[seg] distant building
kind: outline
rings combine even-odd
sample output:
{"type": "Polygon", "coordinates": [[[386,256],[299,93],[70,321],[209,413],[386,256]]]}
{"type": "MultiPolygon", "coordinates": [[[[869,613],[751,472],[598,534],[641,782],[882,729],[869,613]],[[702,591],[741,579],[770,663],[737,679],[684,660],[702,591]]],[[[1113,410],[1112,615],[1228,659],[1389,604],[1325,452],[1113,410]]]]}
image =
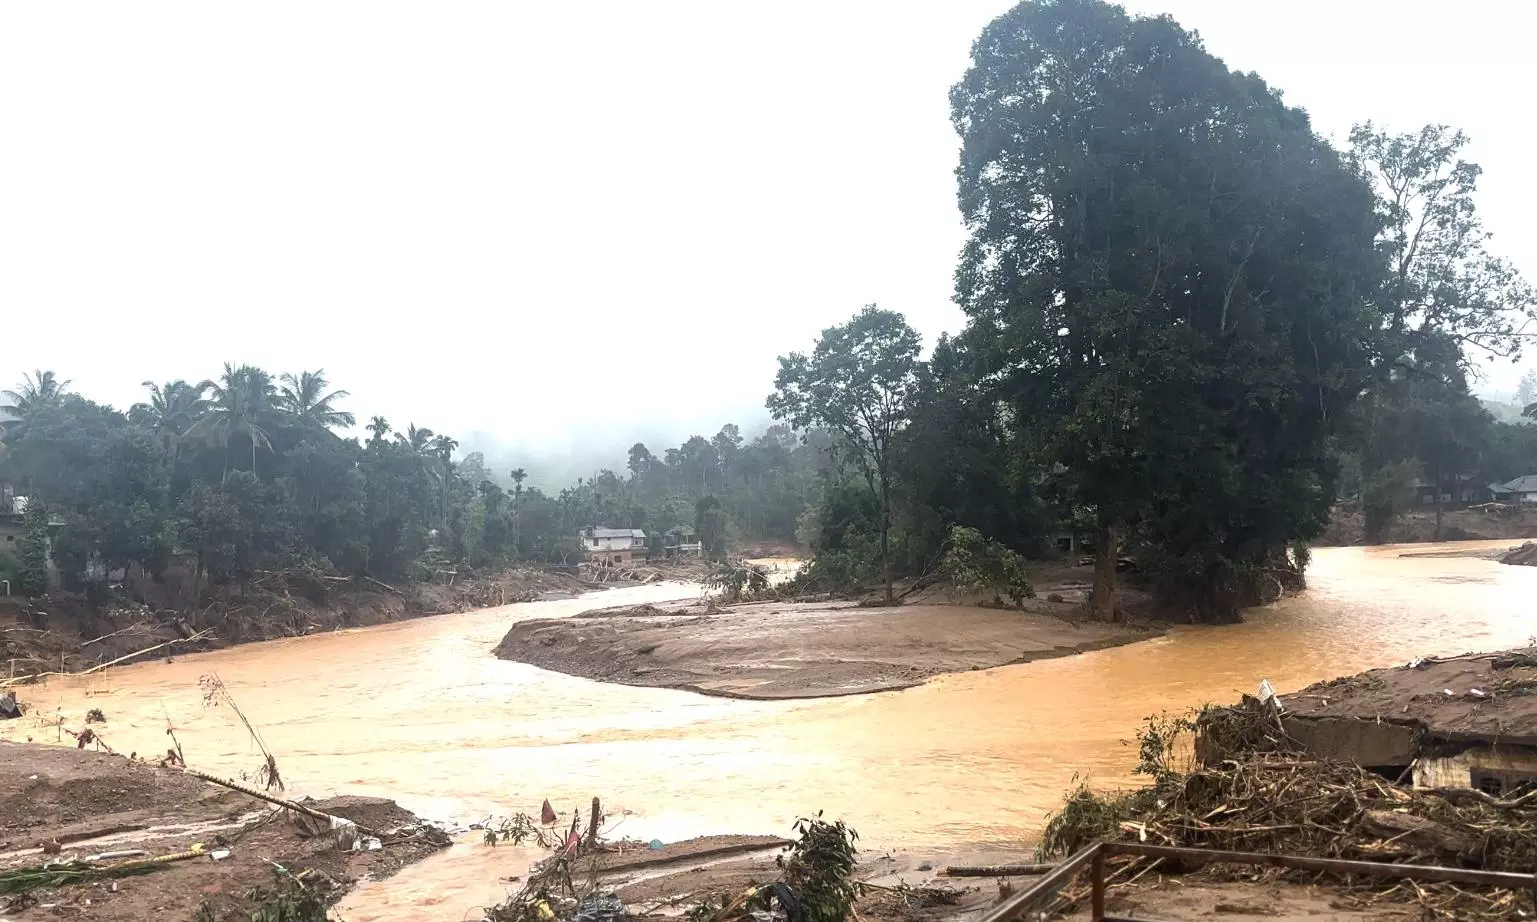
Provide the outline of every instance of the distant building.
{"type": "Polygon", "coordinates": [[[1490,484],[1489,489],[1495,500],[1508,503],[1537,503],[1537,475],[1524,475],[1502,484],[1490,484]]]}
{"type": "Polygon", "coordinates": [[[663,544],[664,554],[668,557],[697,557],[702,556],[702,545],[694,528],[686,525],[678,525],[667,531],[663,537],[663,544]]]}
{"type": "Polygon", "coordinates": [[[649,556],[646,533],[640,529],[620,529],[600,527],[590,527],[583,530],[580,537],[589,562],[606,566],[632,566],[637,558],[644,560],[649,556]]]}
{"type": "MultiPolygon", "coordinates": [[[[1477,482],[1473,475],[1457,474],[1443,477],[1439,486],[1440,498],[1442,506],[1461,507],[1486,502],[1491,499],[1490,488],[1477,482]]],[[[1432,481],[1423,479],[1417,482],[1416,487],[1418,501],[1421,506],[1433,506],[1436,502],[1437,485],[1432,481]]]]}

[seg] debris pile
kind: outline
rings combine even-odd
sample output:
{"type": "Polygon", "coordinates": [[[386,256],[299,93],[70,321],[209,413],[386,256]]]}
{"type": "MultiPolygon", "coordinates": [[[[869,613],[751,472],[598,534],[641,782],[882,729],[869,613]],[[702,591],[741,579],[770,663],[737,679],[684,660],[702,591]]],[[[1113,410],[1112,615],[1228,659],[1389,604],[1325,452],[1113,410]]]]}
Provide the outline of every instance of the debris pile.
{"type": "MultiPolygon", "coordinates": [[[[735,892],[691,892],[685,915],[689,922],[842,922],[851,917],[854,902],[863,893],[863,885],[854,880],[857,834],[841,822],[828,822],[819,815],[796,823],[797,838],[776,861],[779,879],[754,884],[735,892]]],[[[633,913],[614,892],[603,888],[603,867],[599,855],[631,844],[609,844],[597,837],[601,819],[595,797],[592,818],[585,832],[579,831],[576,817],[563,845],[532,870],[521,890],[503,903],[485,910],[484,922],[625,922],[647,912],[633,913]]],[[[493,835],[500,840],[503,828],[532,837],[526,824],[515,820],[500,827],[493,835]]],[[[928,899],[929,891],[897,893],[898,899],[928,899]]],[[[943,896],[951,891],[934,891],[943,896]]]]}
{"type": "Polygon", "coordinates": [[[1498,556],[1498,561],[1503,564],[1527,566],[1537,566],[1537,543],[1528,541],[1519,546],[1508,550],[1498,556]]]}
{"type": "MultiPolygon", "coordinates": [[[[1194,720],[1153,718],[1137,738],[1142,749],[1138,772],[1152,777],[1151,787],[1106,795],[1080,786],[1048,823],[1041,848],[1043,857],[1065,856],[1104,838],[1123,838],[1163,845],[1359,860],[1467,867],[1529,874],[1537,862],[1537,790],[1504,800],[1473,789],[1414,790],[1352,763],[1321,760],[1303,755],[1283,737],[1275,703],[1248,699],[1238,708],[1207,708],[1194,720]],[[1194,733],[1194,759],[1187,733],[1194,733]]],[[[1400,897],[1419,904],[1431,917],[1505,918],[1531,897],[1506,891],[1480,892],[1451,885],[1420,885],[1404,882],[1355,891],[1363,904],[1400,897]]],[[[1149,872],[1176,873],[1185,870],[1142,858],[1119,859],[1112,880],[1128,882],[1149,872]]],[[[1085,894],[1075,892],[1064,897],[1071,903],[1085,894]]]]}

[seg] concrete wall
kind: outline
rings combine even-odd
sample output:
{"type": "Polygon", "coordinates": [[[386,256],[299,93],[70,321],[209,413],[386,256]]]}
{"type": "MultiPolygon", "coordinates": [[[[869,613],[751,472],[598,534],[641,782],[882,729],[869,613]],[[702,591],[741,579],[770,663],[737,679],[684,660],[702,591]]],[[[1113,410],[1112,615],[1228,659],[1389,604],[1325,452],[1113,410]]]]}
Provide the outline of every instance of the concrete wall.
{"type": "Polygon", "coordinates": [[[1537,751],[1523,747],[1477,746],[1448,757],[1423,757],[1414,764],[1413,785],[1420,788],[1458,788],[1481,787],[1498,796],[1510,791],[1525,781],[1537,781],[1537,751]]]}
{"type": "Polygon", "coordinates": [[[1416,730],[1410,726],[1349,718],[1309,718],[1290,716],[1283,719],[1283,726],[1287,733],[1309,753],[1323,759],[1354,762],[1363,766],[1408,766],[1417,755],[1416,730]]]}

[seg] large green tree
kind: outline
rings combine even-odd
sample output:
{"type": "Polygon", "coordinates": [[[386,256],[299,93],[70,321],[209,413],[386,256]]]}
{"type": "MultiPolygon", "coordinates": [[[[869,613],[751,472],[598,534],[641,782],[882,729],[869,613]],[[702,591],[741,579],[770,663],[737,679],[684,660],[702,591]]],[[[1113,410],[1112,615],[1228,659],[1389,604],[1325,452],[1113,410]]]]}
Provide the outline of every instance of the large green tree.
{"type": "Polygon", "coordinates": [[[968,231],[956,289],[976,341],[990,344],[990,374],[1010,395],[1011,412],[1068,500],[1090,512],[1099,533],[1093,607],[1102,618],[1115,618],[1115,565],[1122,538],[1135,538],[1156,571],[1161,599],[1196,619],[1231,618],[1268,571],[1281,565],[1291,544],[1321,532],[1334,490],[1327,442],[1337,420],[1373,375],[1380,318],[1371,305],[1382,275],[1374,244],[1379,225],[1368,186],[1257,76],[1232,73],[1169,17],[1142,19],[1099,0],[1043,0],[1019,5],[989,25],[974,46],[972,67],[952,91],[953,119],[962,139],[959,200],[968,231]]]}
{"type": "Polygon", "coordinates": [[[893,599],[890,541],[892,510],[891,493],[894,449],[898,436],[910,419],[910,400],[918,388],[923,366],[919,359],[920,339],[901,314],[867,306],[846,323],[824,329],[811,354],[795,353],[780,358],[774,393],[766,401],[772,415],[800,429],[822,427],[837,435],[880,507],[879,531],[882,572],[887,602],[893,599]]]}

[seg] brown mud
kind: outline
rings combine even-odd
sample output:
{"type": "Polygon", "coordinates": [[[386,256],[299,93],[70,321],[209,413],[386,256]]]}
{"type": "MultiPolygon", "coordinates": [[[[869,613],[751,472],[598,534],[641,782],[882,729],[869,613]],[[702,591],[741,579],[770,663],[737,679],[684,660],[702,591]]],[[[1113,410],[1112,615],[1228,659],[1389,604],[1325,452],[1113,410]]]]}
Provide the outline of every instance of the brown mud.
{"type": "Polygon", "coordinates": [[[910,688],[938,675],[1048,659],[1144,640],[1156,632],[1143,627],[1082,620],[1080,607],[1070,602],[1038,603],[1054,613],[931,603],[906,604],[898,607],[864,607],[851,602],[758,602],[720,607],[708,600],[599,610],[568,618],[527,620],[515,624],[495,650],[498,657],[576,676],[643,687],[672,688],[725,697],[767,699],[835,697],[910,688]]]}
{"type": "Polygon", "coordinates": [[[259,641],[361,627],[520,602],[571,598],[600,586],[573,573],[528,568],[440,583],[391,585],[368,579],[347,579],[296,573],[255,574],[248,581],[206,588],[195,604],[177,604],[175,587],[139,583],[100,603],[75,593],[57,592],[29,601],[0,599],[0,638],[6,662],[0,675],[0,684],[38,674],[80,671],[148,651],[146,658],[165,657],[259,641]]]}
{"type": "Polygon", "coordinates": [[[168,768],[107,754],[60,747],[0,742],[0,872],[59,859],[140,848],[153,857],[183,852],[200,843],[209,854],[171,862],[143,875],[83,882],[0,896],[0,914],[15,920],[73,917],[112,922],[158,918],[187,921],[205,901],[216,919],[245,919],[251,907],[247,891],[274,884],[273,862],[300,876],[327,902],[336,900],[362,879],[383,879],[440,848],[441,838],[425,830],[414,815],[386,799],[341,796],[310,805],[387,834],[378,850],[341,850],[332,835],[311,835],[261,801],[168,768]],[[211,854],[226,847],[231,854],[216,861],[211,854]]]}
{"type": "Polygon", "coordinates": [[[1508,743],[1537,744],[1537,650],[1514,650],[1502,652],[1417,661],[1413,664],[1369,671],[1316,684],[1282,697],[1288,715],[1313,719],[1338,718],[1410,726],[1446,739],[1496,738],[1508,743]]]}

